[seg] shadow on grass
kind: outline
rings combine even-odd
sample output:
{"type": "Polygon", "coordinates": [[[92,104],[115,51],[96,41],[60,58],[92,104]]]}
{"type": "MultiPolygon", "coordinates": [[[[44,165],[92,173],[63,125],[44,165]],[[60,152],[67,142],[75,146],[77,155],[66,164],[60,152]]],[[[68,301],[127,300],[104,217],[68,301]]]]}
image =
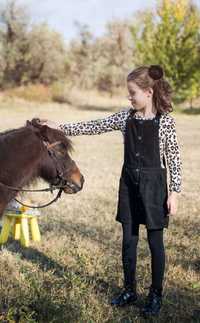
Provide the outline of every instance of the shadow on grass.
{"type": "MultiPolygon", "coordinates": [[[[54,295],[51,292],[51,286],[48,282],[43,284],[40,290],[40,284],[34,276],[34,271],[33,274],[33,283],[31,278],[29,284],[31,289],[28,295],[26,289],[20,289],[13,285],[14,291],[10,290],[7,291],[9,298],[1,299],[0,304],[0,313],[2,309],[5,317],[9,316],[9,321],[16,322],[42,322],[40,323],[53,322],[57,323],[64,322],[79,322],[82,310],[81,305],[71,300],[69,296],[59,299],[55,299],[54,295]],[[14,298],[12,294],[16,289],[16,294],[14,298]]],[[[57,277],[63,277],[63,273],[67,269],[62,266],[51,258],[34,248],[22,248],[18,241],[12,241],[10,239],[6,246],[7,250],[17,254],[22,260],[25,259],[36,265],[44,272],[52,270],[57,277]]],[[[24,273],[25,267],[19,271],[24,273]]],[[[59,282],[57,287],[59,289],[59,282]]],[[[28,277],[26,281],[29,281],[28,277]]],[[[7,289],[7,286],[3,287],[7,289]]],[[[0,318],[0,322],[3,322],[0,318]]],[[[9,322],[6,319],[5,322],[9,322]]]]}
{"type": "Polygon", "coordinates": [[[106,248],[114,249],[112,252],[118,251],[121,246],[121,240],[119,241],[113,241],[111,238],[115,229],[113,228],[109,229],[105,225],[105,229],[104,229],[96,224],[95,227],[89,225],[81,222],[66,222],[66,220],[60,219],[59,220],[58,218],[53,220],[53,222],[43,223],[41,226],[41,233],[54,232],[58,235],[68,233],[68,235],[74,235],[78,237],[85,238],[93,241],[106,248]],[[111,245],[114,244],[114,246],[111,245]]]}
{"type": "MultiPolygon", "coordinates": [[[[70,284],[66,287],[73,289],[70,278],[71,276],[74,281],[74,276],[76,276],[89,286],[92,286],[92,288],[95,293],[97,298],[101,298],[101,302],[103,299],[103,303],[109,304],[112,298],[118,296],[122,289],[113,282],[107,282],[105,279],[98,277],[98,274],[94,275],[89,275],[88,273],[84,273],[76,269],[61,265],[55,260],[36,249],[31,247],[27,248],[22,248],[18,242],[14,241],[9,246],[8,244],[7,249],[13,253],[17,253],[23,259],[30,261],[32,264],[36,264],[43,272],[51,271],[55,276],[59,278],[64,279],[64,284],[70,284]]],[[[43,305],[43,309],[41,312],[38,306],[36,301],[29,305],[30,311],[32,310],[40,314],[34,318],[39,319],[46,317],[45,312],[48,311],[48,318],[46,322],[50,322],[55,316],[58,311],[62,312],[58,314],[58,321],[56,319],[55,322],[61,322],[60,320],[63,315],[64,317],[63,308],[63,304],[57,303],[57,307],[56,309],[55,304],[48,301],[42,301],[43,295],[41,301],[43,305]]],[[[68,304],[67,303],[65,311],[71,311],[71,317],[69,322],[78,322],[79,316],[81,313],[79,310],[79,304],[75,304],[76,308],[72,305],[74,305],[72,302],[68,304]]],[[[140,297],[134,305],[134,308],[129,307],[125,309],[131,317],[138,316],[144,304],[144,302],[140,297]]],[[[119,322],[124,322],[123,319],[118,321],[119,322]]],[[[87,294],[85,297],[87,298],[87,294]]],[[[81,303],[80,306],[81,309],[81,303]]],[[[123,317],[123,311],[122,314],[123,317]]]]}
{"type": "Polygon", "coordinates": [[[196,322],[200,322],[200,308],[198,307],[198,303],[197,301],[195,305],[193,290],[182,287],[176,288],[178,287],[170,287],[164,291],[163,304],[162,314],[163,320],[160,321],[163,322],[196,322]]]}
{"type": "MultiPolygon", "coordinates": [[[[107,257],[110,256],[116,257],[121,257],[122,238],[122,234],[121,223],[116,221],[116,223],[119,227],[119,235],[116,240],[112,239],[114,234],[117,229],[114,225],[110,227],[104,226],[99,226],[95,223],[95,227],[91,225],[85,223],[79,222],[68,222],[64,219],[59,218],[55,218],[52,222],[44,223],[41,226],[41,233],[44,234],[48,232],[54,232],[56,235],[65,234],[67,233],[69,237],[72,236],[80,237],[82,239],[88,239],[93,242],[97,243],[100,247],[102,246],[107,257]]],[[[143,239],[140,231],[138,251],[140,255],[141,259],[149,255],[150,249],[149,251],[148,246],[147,235],[143,239]]]]}
{"type": "Polygon", "coordinates": [[[107,296],[108,290],[116,290],[119,288],[113,283],[109,283],[97,275],[91,275],[86,272],[70,267],[66,265],[62,265],[60,264],[52,258],[46,255],[42,252],[32,247],[25,248],[21,247],[19,243],[13,240],[13,244],[7,245],[7,250],[11,251],[12,253],[16,253],[20,255],[21,259],[25,259],[29,261],[33,264],[38,265],[39,269],[44,272],[51,271],[56,277],[65,279],[66,283],[66,276],[70,281],[70,277],[76,276],[78,277],[89,285],[93,285],[94,290],[98,293],[103,294],[107,296]]]}
{"type": "Polygon", "coordinates": [[[200,309],[197,301],[194,305],[194,298],[191,291],[183,289],[177,289],[172,287],[163,292],[163,304],[160,312],[158,316],[144,318],[142,313],[142,309],[145,303],[146,297],[148,295],[148,291],[139,295],[138,300],[135,304],[130,307],[120,308],[121,316],[119,313],[119,321],[116,321],[122,323],[129,322],[131,323],[136,322],[169,323],[189,323],[187,322],[196,323],[200,323],[200,309]]]}
{"type": "Polygon", "coordinates": [[[188,239],[191,241],[198,241],[200,229],[200,224],[197,218],[194,222],[194,220],[191,220],[189,217],[184,219],[180,218],[174,218],[173,220],[173,224],[174,228],[176,228],[175,232],[171,232],[175,237],[177,234],[177,239],[172,243],[168,243],[168,248],[171,249],[176,252],[178,256],[175,261],[175,265],[179,265],[186,271],[192,270],[196,272],[196,273],[200,273],[200,265],[199,248],[198,243],[191,246],[190,251],[186,252],[187,249],[188,239]],[[178,230],[176,229],[179,228],[178,230]]]}
{"type": "MultiPolygon", "coordinates": [[[[191,269],[197,273],[200,274],[200,259],[196,259],[198,258],[194,259],[191,260],[189,259],[186,261],[181,261],[181,263],[180,264],[185,271],[191,270],[191,269]]],[[[199,289],[200,287],[200,282],[199,284],[199,289]]]]}
{"type": "MultiPolygon", "coordinates": [[[[98,275],[98,273],[90,274],[84,270],[84,267],[80,266],[80,271],[78,260],[76,265],[72,267],[61,264],[52,258],[35,248],[22,248],[15,242],[8,246],[8,250],[21,255],[21,259],[25,259],[38,266],[40,270],[44,272],[49,271],[54,275],[62,280],[65,285],[68,284],[69,288],[73,288],[72,280],[77,278],[86,284],[86,288],[91,289],[95,292],[97,298],[104,303],[110,302],[111,298],[115,296],[120,292],[120,288],[115,283],[111,276],[106,277],[98,275]]],[[[184,323],[189,322],[200,323],[200,309],[198,303],[198,291],[186,286],[179,286],[170,282],[168,287],[164,290],[163,307],[159,317],[159,321],[155,318],[154,320],[150,320],[147,322],[183,322],[184,323]]],[[[64,233],[72,237],[73,236],[89,239],[98,243],[105,248],[105,257],[109,259],[110,253],[117,250],[119,257],[119,250],[121,247],[121,241],[114,241],[110,238],[112,234],[112,228],[103,229],[99,226],[91,227],[83,223],[67,223],[61,219],[54,219],[49,223],[43,223],[41,228],[44,234],[49,231],[53,231],[58,236],[64,233]],[[109,255],[106,254],[106,248],[109,251],[109,255]]],[[[134,322],[134,318],[138,317],[144,304],[145,297],[148,292],[140,294],[136,305],[125,309],[114,309],[113,315],[119,315],[117,322],[125,322],[123,318],[127,318],[126,322],[134,322]]],[[[190,234],[196,230],[196,224],[188,220],[182,228],[181,235],[190,234]]],[[[81,304],[74,304],[72,302],[68,304],[72,312],[71,320],[74,321],[77,315],[81,315],[81,304]],[[76,310],[73,306],[77,306],[76,310]]],[[[54,309],[54,304],[50,304],[53,318],[53,310],[56,314],[57,309],[54,309]]],[[[176,220],[176,227],[181,225],[181,220],[176,220]]],[[[195,262],[196,270],[199,270],[199,262],[195,262]]],[[[58,302],[58,306],[64,312],[63,305],[58,302]]],[[[87,301],[87,294],[83,298],[83,303],[87,301]]],[[[179,244],[173,248],[180,248],[179,244]]]]}
{"type": "MultiPolygon", "coordinates": [[[[38,266],[43,272],[50,271],[59,278],[64,279],[64,284],[69,284],[69,287],[74,288],[71,284],[71,277],[78,276],[79,280],[81,280],[94,290],[98,298],[105,303],[110,302],[111,298],[119,294],[120,290],[118,286],[112,282],[109,282],[97,275],[92,275],[89,274],[70,267],[61,265],[57,261],[34,248],[21,248],[18,243],[14,242],[8,246],[8,249],[14,253],[20,254],[21,258],[25,259],[38,266]]],[[[159,318],[152,319],[147,322],[184,322],[182,323],[191,322],[200,322],[200,310],[198,306],[197,297],[195,298],[193,290],[185,287],[175,286],[170,286],[164,290],[163,305],[159,318]]],[[[59,313],[57,323],[61,317],[68,319],[66,311],[71,310],[70,319],[73,321],[81,317],[81,304],[74,304],[71,302],[64,307],[63,303],[58,301],[56,308],[54,303],[43,301],[43,311],[39,315],[40,319],[44,314],[47,309],[48,311],[48,317],[49,321],[54,318],[57,312],[60,311],[64,314],[59,313]]],[[[125,315],[129,322],[136,317],[141,316],[141,308],[143,307],[146,296],[148,293],[148,289],[146,292],[141,294],[134,306],[130,306],[120,310],[114,309],[113,315],[119,314],[118,322],[124,322],[125,315]]],[[[32,303],[29,308],[37,312],[39,305],[32,303]]],[[[85,300],[87,303],[87,294],[85,300]]],[[[83,303],[84,301],[84,295],[83,297],[83,303]]]]}

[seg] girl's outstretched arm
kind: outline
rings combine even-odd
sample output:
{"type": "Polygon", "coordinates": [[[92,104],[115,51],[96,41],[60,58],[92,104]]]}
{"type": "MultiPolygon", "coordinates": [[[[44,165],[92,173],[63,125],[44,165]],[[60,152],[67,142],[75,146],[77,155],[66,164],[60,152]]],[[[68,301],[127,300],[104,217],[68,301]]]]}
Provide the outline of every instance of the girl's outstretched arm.
{"type": "Polygon", "coordinates": [[[57,129],[59,129],[63,131],[67,136],[88,135],[93,135],[100,134],[111,131],[115,130],[119,130],[123,131],[125,127],[126,121],[127,118],[129,114],[129,110],[122,110],[118,112],[105,118],[88,121],[84,121],[75,123],[71,123],[61,124],[57,125],[57,129]]]}

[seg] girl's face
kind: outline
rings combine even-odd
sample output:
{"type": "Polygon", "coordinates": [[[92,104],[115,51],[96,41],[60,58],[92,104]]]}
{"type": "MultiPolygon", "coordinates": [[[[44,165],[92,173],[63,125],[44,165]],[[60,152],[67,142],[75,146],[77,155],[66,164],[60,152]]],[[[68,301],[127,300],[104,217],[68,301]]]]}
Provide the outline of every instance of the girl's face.
{"type": "Polygon", "coordinates": [[[130,101],[133,107],[137,109],[137,110],[141,110],[147,107],[152,101],[153,90],[150,88],[146,90],[141,89],[134,81],[128,81],[127,85],[129,94],[128,98],[130,101]]]}

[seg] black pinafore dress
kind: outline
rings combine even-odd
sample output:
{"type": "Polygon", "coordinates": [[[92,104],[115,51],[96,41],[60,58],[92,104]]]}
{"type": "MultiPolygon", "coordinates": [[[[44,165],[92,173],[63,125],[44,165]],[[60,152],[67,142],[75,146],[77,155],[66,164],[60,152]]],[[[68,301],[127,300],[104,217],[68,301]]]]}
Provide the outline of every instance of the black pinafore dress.
{"type": "Polygon", "coordinates": [[[131,223],[132,225],[145,224],[147,229],[157,229],[168,228],[169,220],[167,205],[167,198],[168,194],[167,185],[167,173],[165,160],[162,161],[166,168],[161,167],[159,144],[159,128],[160,116],[158,112],[154,119],[138,119],[134,118],[135,109],[134,109],[127,119],[125,132],[124,153],[124,162],[120,179],[118,206],[116,220],[122,223],[131,223]]]}

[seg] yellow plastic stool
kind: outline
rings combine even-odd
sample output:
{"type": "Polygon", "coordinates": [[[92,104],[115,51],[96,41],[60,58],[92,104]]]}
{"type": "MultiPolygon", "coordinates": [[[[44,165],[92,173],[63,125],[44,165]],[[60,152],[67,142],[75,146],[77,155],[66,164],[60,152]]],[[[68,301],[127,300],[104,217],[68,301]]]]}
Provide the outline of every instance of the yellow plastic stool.
{"type": "Polygon", "coordinates": [[[37,219],[37,215],[31,214],[26,214],[25,212],[27,208],[23,208],[21,212],[23,213],[19,213],[8,211],[8,213],[5,213],[3,219],[3,224],[2,229],[0,235],[0,244],[3,244],[7,242],[9,235],[10,232],[15,240],[20,240],[20,242],[23,246],[28,247],[30,243],[29,232],[29,224],[32,238],[33,241],[40,241],[41,237],[37,219]]]}

